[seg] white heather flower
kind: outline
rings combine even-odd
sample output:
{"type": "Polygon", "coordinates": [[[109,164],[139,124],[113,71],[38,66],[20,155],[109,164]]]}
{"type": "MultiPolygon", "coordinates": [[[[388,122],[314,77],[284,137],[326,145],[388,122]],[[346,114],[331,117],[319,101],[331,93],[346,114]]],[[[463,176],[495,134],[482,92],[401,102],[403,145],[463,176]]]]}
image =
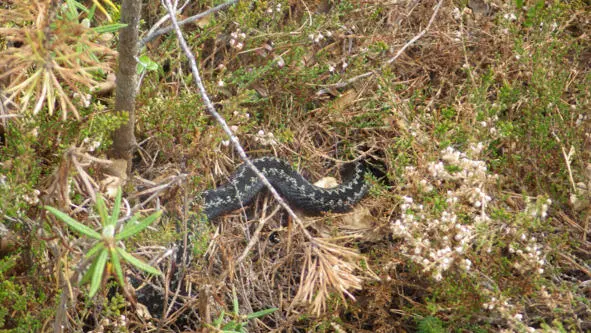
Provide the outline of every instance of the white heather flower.
{"type": "Polygon", "coordinates": [[[222,140],[222,145],[227,146],[229,146],[230,142],[229,140],[222,140]]]}
{"type": "Polygon", "coordinates": [[[434,276],[433,276],[436,281],[440,281],[442,280],[442,276],[441,272],[436,272],[438,273],[434,274],[434,276]]]}
{"type": "Polygon", "coordinates": [[[280,55],[277,59],[276,63],[279,68],[283,68],[285,66],[285,62],[283,58],[280,55]]]}
{"type": "Polygon", "coordinates": [[[100,141],[96,140],[94,141],[90,144],[88,149],[90,152],[94,151],[98,148],[100,147],[101,143],[100,141]]]}
{"type": "Polygon", "coordinates": [[[225,86],[225,82],[223,80],[219,80],[217,84],[219,87],[223,87],[225,86]]]}
{"type": "Polygon", "coordinates": [[[464,267],[467,271],[470,270],[471,266],[472,266],[472,262],[468,259],[464,259],[464,267]]]}
{"type": "Polygon", "coordinates": [[[237,132],[239,128],[238,126],[234,125],[233,124],[230,128],[232,132],[237,132]]]}
{"type": "Polygon", "coordinates": [[[461,16],[460,11],[458,7],[454,7],[452,11],[452,15],[455,20],[457,20],[461,19],[461,16]]]}
{"type": "Polygon", "coordinates": [[[509,13],[511,14],[505,14],[503,15],[504,19],[511,21],[515,21],[516,19],[516,15],[513,13],[509,13]]]}

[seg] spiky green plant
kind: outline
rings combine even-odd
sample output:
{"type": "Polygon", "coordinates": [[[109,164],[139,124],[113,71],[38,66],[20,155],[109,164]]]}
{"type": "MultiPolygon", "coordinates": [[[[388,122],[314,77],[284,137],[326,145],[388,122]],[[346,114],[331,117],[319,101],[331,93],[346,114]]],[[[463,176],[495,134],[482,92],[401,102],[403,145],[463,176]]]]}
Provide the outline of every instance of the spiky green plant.
{"type": "Polygon", "coordinates": [[[121,206],[122,194],[121,188],[119,188],[114,202],[113,213],[109,215],[103,198],[99,194],[96,201],[96,206],[102,222],[103,227],[101,234],[57,209],[50,206],[44,206],[47,210],[80,234],[96,240],[95,244],[85,255],[86,258],[93,258],[93,261],[86,275],[91,277],[89,297],[93,297],[99,289],[107,262],[110,261],[113,266],[119,282],[123,287],[124,281],[121,259],[148,273],[156,275],[162,275],[159,270],[136,258],[121,247],[118,242],[133,236],[143,230],[155,221],[161,216],[162,211],[158,211],[145,218],[140,220],[138,215],[132,216],[119,233],[116,233],[116,230],[121,206]]]}

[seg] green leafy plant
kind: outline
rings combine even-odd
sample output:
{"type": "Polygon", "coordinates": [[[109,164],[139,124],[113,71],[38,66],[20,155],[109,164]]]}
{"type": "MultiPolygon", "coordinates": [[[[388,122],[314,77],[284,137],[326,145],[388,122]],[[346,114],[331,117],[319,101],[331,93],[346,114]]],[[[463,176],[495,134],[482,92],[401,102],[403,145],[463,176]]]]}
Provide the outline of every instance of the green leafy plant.
{"type": "Polygon", "coordinates": [[[437,318],[435,317],[429,316],[422,319],[418,322],[418,332],[425,333],[441,333],[446,332],[441,321],[437,318]]]}
{"type": "Polygon", "coordinates": [[[101,234],[78,221],[77,221],[66,214],[55,208],[50,206],[45,206],[46,209],[69,226],[80,234],[91,238],[97,240],[96,244],[86,253],[86,258],[94,258],[91,266],[86,275],[91,277],[89,297],[93,297],[96,293],[100,285],[106,264],[109,259],[117,275],[118,280],[121,285],[124,285],[124,281],[123,272],[121,264],[121,258],[138,268],[150,274],[161,275],[160,271],[146,263],[136,258],[117,244],[119,242],[132,236],[143,230],[155,221],[161,216],[162,211],[158,211],[139,221],[139,216],[135,215],[130,219],[119,233],[115,233],[119,217],[122,195],[121,187],[119,188],[115,199],[112,215],[108,215],[104,200],[99,194],[96,201],[96,206],[102,222],[103,228],[101,234]]]}
{"type": "Polygon", "coordinates": [[[158,64],[151,59],[147,55],[143,55],[139,57],[139,60],[137,66],[137,72],[138,74],[142,74],[149,71],[154,71],[158,70],[158,64]]]}
{"type": "Polygon", "coordinates": [[[239,304],[235,289],[233,287],[233,312],[229,315],[232,317],[230,321],[223,325],[223,320],[226,315],[225,311],[222,311],[217,319],[213,323],[213,328],[226,333],[240,333],[247,332],[245,327],[249,320],[262,317],[270,314],[278,310],[278,308],[270,308],[262,310],[245,315],[241,315],[239,309],[239,304]]]}

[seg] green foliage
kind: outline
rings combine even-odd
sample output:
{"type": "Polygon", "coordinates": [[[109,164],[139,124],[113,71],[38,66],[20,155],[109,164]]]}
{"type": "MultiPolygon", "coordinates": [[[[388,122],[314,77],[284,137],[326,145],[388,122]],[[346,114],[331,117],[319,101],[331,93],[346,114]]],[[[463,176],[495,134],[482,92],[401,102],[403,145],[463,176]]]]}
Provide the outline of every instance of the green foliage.
{"type": "Polygon", "coordinates": [[[232,301],[233,305],[233,313],[226,314],[223,310],[213,323],[211,327],[222,332],[233,333],[245,333],[247,332],[246,328],[248,321],[254,319],[263,317],[272,313],[278,310],[278,308],[270,308],[258,311],[245,315],[240,315],[239,302],[236,292],[234,287],[233,290],[233,297],[232,301]],[[231,319],[224,324],[224,318],[228,315],[231,319]]]}
{"type": "Polygon", "coordinates": [[[13,255],[0,258],[0,332],[5,332],[2,328],[7,329],[11,332],[24,332],[39,331],[46,320],[54,316],[54,306],[47,306],[52,302],[43,291],[42,286],[30,283],[22,283],[21,279],[5,276],[9,271],[14,268],[17,262],[18,254],[13,255]]]}
{"type": "Polygon", "coordinates": [[[443,324],[438,318],[429,316],[429,317],[422,318],[422,319],[418,321],[417,329],[418,328],[417,332],[422,333],[444,333],[448,331],[444,329],[443,324]]]}
{"type": "MultiPolygon", "coordinates": [[[[574,94],[568,103],[564,98],[564,93],[570,91],[575,92],[579,89],[570,89],[573,70],[581,51],[581,47],[577,41],[567,34],[562,34],[560,38],[555,38],[556,26],[551,26],[569,19],[569,8],[563,4],[557,3],[545,5],[544,1],[536,1],[528,5],[524,20],[507,23],[512,34],[513,48],[520,68],[529,68],[527,72],[512,79],[506,79],[500,82],[499,92],[494,101],[486,101],[482,99],[483,93],[474,94],[475,100],[480,110],[485,110],[486,116],[481,115],[481,119],[498,119],[493,126],[499,139],[493,143],[497,145],[511,143],[515,148],[511,155],[496,155],[495,168],[531,174],[519,177],[519,179],[531,179],[534,186],[540,186],[554,196],[564,196],[564,192],[568,191],[568,177],[565,169],[558,167],[564,163],[560,146],[572,147],[577,151],[584,151],[584,126],[575,126],[574,122],[587,104],[584,90],[574,94]],[[540,168],[558,170],[549,180],[539,172],[524,170],[525,161],[535,164],[540,168]]],[[[479,84],[487,90],[494,86],[490,75],[483,77],[479,84]]],[[[581,77],[581,81],[588,86],[591,82],[591,75],[581,77]]],[[[524,2],[518,2],[517,7],[521,7],[524,2]]]]}
{"type": "Polygon", "coordinates": [[[143,74],[144,72],[151,71],[157,71],[159,67],[159,65],[155,62],[148,57],[150,56],[144,55],[143,55],[139,57],[139,59],[137,67],[137,73],[139,74],[143,74]]]}
{"type": "Polygon", "coordinates": [[[96,240],[95,244],[85,255],[86,258],[94,258],[90,268],[85,275],[91,278],[89,296],[91,299],[99,289],[106,264],[109,258],[115,270],[119,283],[123,286],[125,282],[121,265],[121,259],[146,272],[151,274],[160,275],[161,272],[133,256],[117,244],[118,242],[133,236],[141,231],[157,220],[163,212],[161,211],[156,212],[144,219],[140,220],[138,214],[131,217],[127,223],[119,233],[115,233],[118,222],[122,197],[122,191],[119,187],[114,203],[113,212],[109,215],[103,198],[99,195],[96,201],[96,207],[101,219],[103,227],[102,233],[99,233],[72,218],[66,214],[53,207],[45,206],[46,211],[47,210],[80,234],[90,238],[96,240]]]}

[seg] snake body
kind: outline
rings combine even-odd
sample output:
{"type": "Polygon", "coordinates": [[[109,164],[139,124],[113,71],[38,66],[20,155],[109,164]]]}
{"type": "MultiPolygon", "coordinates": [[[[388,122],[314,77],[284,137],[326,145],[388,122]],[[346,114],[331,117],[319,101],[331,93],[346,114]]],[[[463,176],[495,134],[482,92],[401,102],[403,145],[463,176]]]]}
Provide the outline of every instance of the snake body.
{"type": "MultiPolygon", "coordinates": [[[[336,212],[345,212],[364,197],[368,191],[369,186],[364,179],[364,168],[361,163],[356,163],[339,186],[331,188],[322,188],[312,184],[290,166],[286,161],[273,157],[263,157],[251,161],[254,165],[269,181],[282,197],[293,207],[301,210],[308,214],[316,214],[329,211],[336,212]]],[[[248,165],[242,163],[232,175],[228,182],[214,189],[204,191],[201,195],[202,213],[210,220],[250,204],[259,192],[264,189],[264,184],[248,165]]],[[[138,302],[145,305],[153,316],[160,317],[165,303],[163,288],[158,288],[150,283],[135,292],[138,302]]],[[[171,278],[169,290],[174,290],[183,279],[176,268],[171,278]]],[[[132,279],[131,284],[135,287],[141,284],[140,280],[132,279]]],[[[177,265],[182,261],[181,256],[177,254],[177,265]]],[[[175,304],[174,308],[178,309],[181,304],[175,304]]],[[[176,323],[180,325],[180,318],[176,323]]]]}
{"type": "MultiPolygon", "coordinates": [[[[327,211],[338,212],[344,212],[348,210],[357,202],[364,197],[368,190],[368,186],[364,179],[364,171],[361,163],[355,164],[354,169],[350,177],[337,187],[331,188],[322,188],[312,184],[290,166],[286,161],[273,157],[263,157],[252,161],[255,167],[262,173],[285,200],[292,206],[300,209],[310,214],[316,214],[327,211]]],[[[242,164],[232,176],[229,182],[215,189],[205,191],[202,196],[204,198],[203,213],[211,220],[228,212],[238,209],[251,203],[257,194],[264,188],[264,184],[248,165],[242,164]]]]}

